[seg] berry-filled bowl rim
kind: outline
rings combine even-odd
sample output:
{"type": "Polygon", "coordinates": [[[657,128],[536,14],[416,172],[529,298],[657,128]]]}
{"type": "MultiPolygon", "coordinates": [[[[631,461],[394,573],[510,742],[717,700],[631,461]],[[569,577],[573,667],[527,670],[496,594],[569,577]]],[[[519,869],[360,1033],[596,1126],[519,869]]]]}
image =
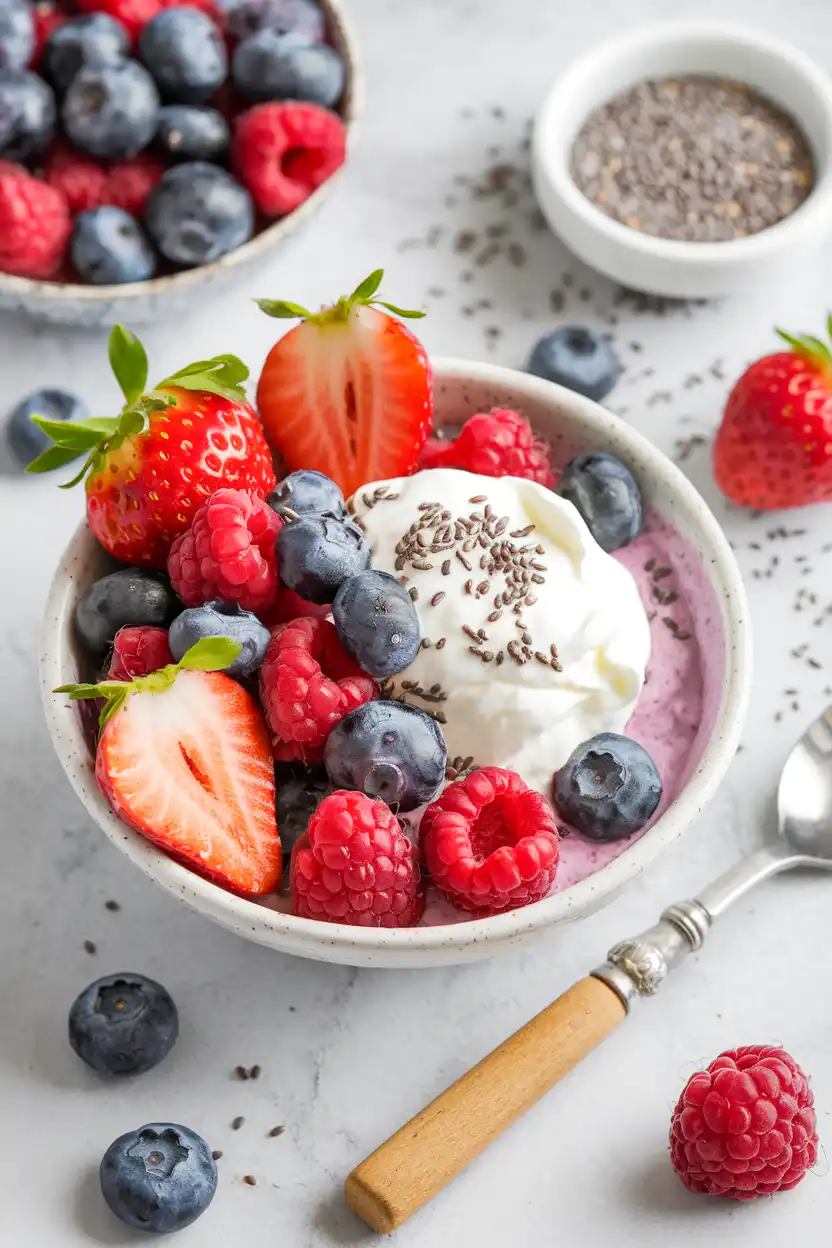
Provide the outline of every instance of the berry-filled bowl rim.
{"type": "Polygon", "coordinates": [[[528,943],[547,928],[583,917],[611,900],[689,826],[714,794],[735,753],[745,717],[752,676],[752,652],[748,607],[739,568],[724,533],[703,499],[683,473],[645,437],[598,404],[550,382],[500,366],[452,359],[435,359],[434,365],[437,424],[457,424],[477,411],[506,406],[523,411],[538,430],[552,441],[556,460],[562,461],[580,450],[606,450],[621,457],[636,474],[648,508],[655,511],[695,547],[721,617],[724,663],[711,730],[695,768],[678,796],[648,830],[615,859],[581,881],[530,906],[485,919],[405,929],[361,928],[300,918],[228,892],[177,863],[122,822],[110,808],[99,789],[78,709],[51,690],[79,679],[81,656],[72,628],[75,605],[88,584],[112,565],[84,522],[76,530],[54,576],[45,610],[40,677],[46,716],[53,743],[70,782],[93,819],[136,866],[188,906],[257,943],[313,959],[360,966],[415,967],[467,962],[528,943]]]}
{"type": "MultiPolygon", "coordinates": [[[[37,319],[83,327],[113,324],[122,319],[134,325],[151,321],[160,315],[174,314],[207,285],[231,281],[236,273],[256,264],[311,219],[323,205],[343,171],[343,166],[316,189],[296,210],[266,226],[243,245],[212,262],[139,282],[107,286],[34,280],[0,272],[0,309],[23,311],[37,319]]],[[[316,0],[326,15],[327,40],[342,56],[345,68],[345,88],[337,111],[347,131],[347,162],[355,136],[357,123],[363,110],[364,80],[356,33],[341,0],[316,0]]]]}

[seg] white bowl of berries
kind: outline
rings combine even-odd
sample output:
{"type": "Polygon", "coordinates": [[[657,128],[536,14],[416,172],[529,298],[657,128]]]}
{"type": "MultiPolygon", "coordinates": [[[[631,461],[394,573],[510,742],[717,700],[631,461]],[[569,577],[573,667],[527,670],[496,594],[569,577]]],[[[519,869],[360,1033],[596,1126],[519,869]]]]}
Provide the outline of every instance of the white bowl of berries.
{"type": "Polygon", "coordinates": [[[407,967],[468,961],[529,941],[547,927],[583,916],[608,901],[685,829],[714,793],[737,747],[750,683],[750,625],[739,570],[719,526],[692,485],[651,443],[590,399],[540,378],[491,365],[428,358],[396,309],[378,299],[379,271],[322,314],[271,302],[265,312],[302,320],[273,346],[257,385],[258,416],[243,395],[246,367],[229,355],[186,368],[147,391],[145,353],[129,331],[114,329],[109,350],[126,402],[114,421],[40,422],[56,444],[35,467],[45,470],[85,455],[87,521],[76,530],[53,581],[45,618],[41,685],[50,729],[62,765],[89,813],[133,863],[192,908],[259,943],[298,955],[348,964],[407,967]],[[276,484],[270,449],[286,476],[276,484]]]}
{"type": "Polygon", "coordinates": [[[146,322],[179,312],[208,287],[220,288],[287,238],[321,206],[346,158],[349,133],[360,111],[361,83],[354,37],[338,0],[81,0],[74,8],[63,0],[11,0],[0,7],[0,307],[59,323],[88,326],[146,322]]]}

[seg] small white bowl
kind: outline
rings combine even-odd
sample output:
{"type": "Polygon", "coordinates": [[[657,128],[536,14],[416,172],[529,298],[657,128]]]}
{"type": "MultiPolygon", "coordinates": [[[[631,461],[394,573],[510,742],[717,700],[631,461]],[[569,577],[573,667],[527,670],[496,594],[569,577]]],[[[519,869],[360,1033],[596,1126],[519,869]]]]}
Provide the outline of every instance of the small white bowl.
{"type": "MultiPolygon", "coordinates": [[[[342,171],[336,171],[297,210],[267,226],[244,244],[214,262],[136,283],[102,286],[34,280],[0,273],[0,310],[26,314],[36,320],[82,328],[109,327],[120,321],[136,326],[180,315],[193,306],[195,300],[218,295],[275,251],[318,212],[334,188],[342,171]]],[[[363,79],[355,33],[339,0],[319,0],[327,19],[327,39],[343,58],[346,74],[344,92],[338,110],[347,130],[347,160],[363,105],[363,79]]]]}
{"type": "Polygon", "coordinates": [[[46,606],[42,641],[41,684],[47,722],[59,759],[78,796],[99,826],[132,862],[185,904],[257,943],[312,959],[364,966],[416,967],[472,961],[530,941],[547,927],[579,918],[604,905],[684,831],[713,795],[737,749],[751,681],[751,643],[747,603],[737,563],[717,521],[689,480],[645,437],[595,403],[561,387],[524,373],[486,364],[441,359],[434,362],[436,424],[457,424],[475,412],[498,407],[519,408],[552,443],[556,460],[562,464],[578,451],[609,450],[623,459],[636,473],[647,508],[658,512],[698,552],[715,614],[719,612],[724,643],[719,654],[703,654],[711,693],[710,732],[701,733],[693,749],[688,782],[654,825],[615,859],[580,882],[534,905],[488,919],[400,930],[359,928],[298,918],[233,895],[178,864],[118,819],[100,793],[77,707],[52,691],[57,685],[91,677],[73,633],[74,607],[90,582],[113,566],[84,523],[77,529],[56,572],[46,606]]]}
{"type": "Polygon", "coordinates": [[[832,227],[832,80],[809,56],[783,42],[737,26],[709,23],[675,22],[649,25],[600,45],[576,62],[555,84],[537,116],[533,140],[532,175],[538,202],[553,231],[586,263],[629,288],[672,297],[708,299],[775,282],[778,277],[827,243],[832,227]],[[816,181],[810,195],[794,213],[772,227],[742,239],[716,243],[682,242],[649,236],[608,217],[585,197],[571,177],[570,162],[574,141],[589,113],[618,94],[646,80],[677,75],[708,75],[734,80],[756,89],[791,116],[806,137],[814,158],[816,181]]]}

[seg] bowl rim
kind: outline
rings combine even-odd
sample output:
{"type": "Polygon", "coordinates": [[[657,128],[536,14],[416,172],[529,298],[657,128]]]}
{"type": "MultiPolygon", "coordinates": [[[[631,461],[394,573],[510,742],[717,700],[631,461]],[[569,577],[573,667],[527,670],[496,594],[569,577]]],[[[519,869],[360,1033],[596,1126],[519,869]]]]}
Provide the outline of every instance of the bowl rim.
{"type": "MultiPolygon", "coordinates": [[[[138,300],[186,290],[219,273],[224,273],[248,262],[289,236],[315,213],[328,196],[343,172],[343,165],[315,190],[297,209],[272,223],[245,243],[212,262],[139,282],[110,285],[94,285],[37,280],[0,272],[0,294],[49,300],[57,304],[66,299],[86,304],[120,300],[138,300]]],[[[363,111],[365,80],[355,27],[345,11],[342,0],[317,0],[325,12],[330,39],[344,59],[346,74],[345,87],[339,113],[345,125],[348,155],[363,111]]]]}
{"type": "MultiPolygon", "coordinates": [[[[554,83],[535,116],[532,144],[533,176],[568,212],[607,243],[649,261],[713,268],[764,259],[794,245],[799,237],[808,237],[828,220],[832,207],[832,78],[815,60],[796,46],[738,23],[717,21],[671,20],[646,24],[604,41],[576,59],[554,83]],[[827,119],[826,151],[813,151],[816,179],[808,197],[796,210],[777,223],[745,238],[715,242],[700,242],[668,239],[640,232],[604,214],[580,191],[570,172],[569,157],[577,131],[569,131],[558,122],[566,101],[585,96],[591,83],[599,86],[597,104],[611,96],[602,87],[611,66],[636,60],[640,52],[663,48],[671,51],[696,41],[720,43],[737,51],[737,81],[755,87],[742,73],[741,53],[746,49],[778,60],[794,79],[800,79],[811,91],[827,119]],[[558,140],[553,147],[552,133],[558,140]]],[[[790,114],[805,136],[804,118],[790,110],[790,114]]],[[[596,104],[588,104],[585,117],[596,104]]]]}
{"type": "Polygon", "coordinates": [[[719,581],[725,613],[726,688],[710,736],[696,770],[674,802],[646,834],[615,859],[581,881],[531,906],[491,917],[448,924],[400,929],[362,928],[297,917],[232,894],[180,865],[117,818],[97,787],[78,715],[51,691],[65,680],[70,654],[71,613],[75,598],[71,567],[81,545],[93,539],[84,521],[76,528],[52,580],[45,608],[39,677],[45,713],[54,748],[79,799],[111,840],[145,873],[192,908],[253,939],[291,951],[327,958],[327,951],[349,949],[359,955],[406,953],[421,954],[488,944],[498,947],[600,907],[646,868],[679,835],[712,797],[735,754],[747,709],[752,677],[752,647],[747,597],[735,557],[718,522],[693,484],[649,439],[594,402],[553,383],[502,366],[437,356],[432,361],[436,382],[459,381],[524,392],[529,399],[548,406],[567,406],[600,438],[609,437],[611,427],[649,470],[655,470],[685,503],[696,522],[710,578],[719,581]],[[81,753],[81,767],[72,762],[81,753]]]}

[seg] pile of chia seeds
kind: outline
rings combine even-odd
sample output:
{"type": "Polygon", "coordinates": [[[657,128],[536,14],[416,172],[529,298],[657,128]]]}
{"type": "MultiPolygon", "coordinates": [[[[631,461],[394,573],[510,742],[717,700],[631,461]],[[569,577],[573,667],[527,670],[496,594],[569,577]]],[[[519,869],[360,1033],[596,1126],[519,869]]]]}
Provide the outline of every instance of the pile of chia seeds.
{"type": "Polygon", "coordinates": [[[720,78],[693,76],[645,82],[619,95],[589,115],[575,141],[571,160],[572,175],[581,192],[607,215],[642,233],[678,241],[730,241],[760,232],[793,213],[810,194],[814,180],[813,159],[806,139],[790,117],[750,87],[720,78]]]}

